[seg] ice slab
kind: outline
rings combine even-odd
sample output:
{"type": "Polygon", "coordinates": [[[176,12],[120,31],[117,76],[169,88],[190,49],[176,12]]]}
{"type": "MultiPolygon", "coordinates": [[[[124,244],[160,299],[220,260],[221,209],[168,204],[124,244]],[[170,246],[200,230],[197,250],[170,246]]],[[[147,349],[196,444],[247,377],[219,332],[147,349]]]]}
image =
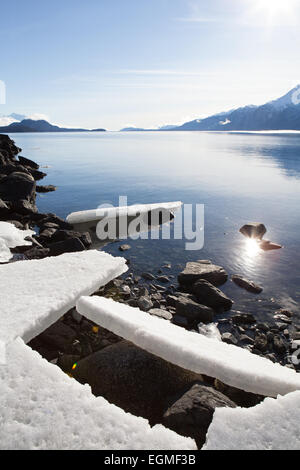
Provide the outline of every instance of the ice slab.
{"type": "Polygon", "coordinates": [[[253,408],[245,409],[240,408],[236,409],[222,408],[216,409],[212,423],[208,431],[207,440],[204,450],[300,450],[300,392],[298,391],[276,399],[268,398],[262,403],[253,408]]]}
{"type": "Polygon", "coordinates": [[[169,322],[152,316],[135,308],[115,302],[110,299],[95,297],[81,297],[77,303],[77,309],[80,313],[101,326],[128,340],[147,351],[185,369],[219,379],[226,384],[246,391],[267,396],[277,397],[300,389],[300,375],[290,369],[253,354],[247,350],[212,339],[206,337],[197,333],[187,331],[169,322]]]}
{"type": "Polygon", "coordinates": [[[33,351],[19,338],[7,346],[7,364],[0,366],[0,449],[5,450],[136,450],[144,449],[155,450],[196,450],[194,441],[181,437],[162,426],[151,427],[146,420],[127,414],[122,410],[109,403],[103,398],[93,396],[89,386],[83,386],[63,373],[58,367],[47,362],[38,353],[33,351]]]}
{"type": "Polygon", "coordinates": [[[119,207],[101,208],[90,210],[72,213],[66,218],[67,222],[74,225],[94,221],[101,220],[104,216],[108,218],[114,218],[123,217],[127,216],[128,218],[135,217],[139,214],[146,214],[151,211],[175,211],[179,210],[182,206],[182,202],[178,201],[178,202],[161,203],[153,204],[140,204],[128,206],[119,207]]]}
{"type": "Polygon", "coordinates": [[[48,258],[41,260],[20,261],[16,263],[0,266],[1,291],[0,302],[0,340],[6,343],[20,336],[26,343],[46,329],[76,304],[77,299],[82,295],[90,295],[100,287],[127,271],[126,261],[122,258],[115,258],[108,254],[97,251],[84,251],[86,252],[64,254],[58,257],[48,258]]]}
{"type": "Polygon", "coordinates": [[[13,224],[5,222],[0,222],[0,263],[5,263],[9,261],[13,256],[11,253],[10,248],[14,248],[20,246],[25,246],[33,244],[31,241],[25,240],[25,238],[34,234],[35,232],[31,230],[21,230],[15,227],[13,224]]]}

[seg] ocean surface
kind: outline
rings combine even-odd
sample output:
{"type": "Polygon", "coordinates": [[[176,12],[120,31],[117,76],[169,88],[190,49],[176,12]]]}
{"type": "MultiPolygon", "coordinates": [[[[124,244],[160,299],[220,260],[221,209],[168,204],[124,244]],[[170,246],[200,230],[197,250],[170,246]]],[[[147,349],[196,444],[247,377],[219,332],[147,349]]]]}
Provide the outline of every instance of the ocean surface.
{"type": "MultiPolygon", "coordinates": [[[[179,201],[189,204],[205,204],[205,241],[203,249],[196,251],[185,251],[186,240],[129,240],[132,249],[124,254],[131,260],[131,266],[135,273],[150,271],[155,274],[164,263],[172,263],[172,270],[165,270],[166,275],[176,276],[188,260],[209,259],[225,268],[229,274],[240,274],[264,286],[264,292],[258,296],[245,292],[230,281],[222,288],[235,302],[234,309],[255,314],[262,320],[271,320],[275,310],[280,307],[293,308],[296,312],[300,301],[300,209],[300,133],[206,133],[194,132],[109,133],[15,134],[9,135],[23,151],[22,155],[38,162],[48,175],[40,184],[53,184],[59,186],[56,192],[38,196],[37,204],[40,212],[54,212],[63,217],[74,211],[93,209],[104,203],[118,205],[120,196],[128,196],[128,204],[179,201]],[[251,220],[264,223],[268,230],[266,238],[284,246],[280,251],[265,252],[253,249],[239,232],[240,227],[251,220]]],[[[106,246],[105,251],[118,256],[120,242],[106,246]]],[[[300,322],[300,312],[295,317],[295,321],[300,322]]]]}

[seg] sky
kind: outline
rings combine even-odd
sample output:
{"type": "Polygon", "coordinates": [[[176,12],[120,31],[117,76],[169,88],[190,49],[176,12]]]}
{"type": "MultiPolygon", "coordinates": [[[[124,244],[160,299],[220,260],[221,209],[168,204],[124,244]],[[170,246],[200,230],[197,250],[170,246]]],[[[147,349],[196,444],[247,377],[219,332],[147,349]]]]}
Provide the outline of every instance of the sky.
{"type": "Polygon", "coordinates": [[[114,130],[129,126],[134,126],[151,128],[169,124],[178,124],[248,104],[260,104],[281,96],[300,82],[300,0],[84,0],[52,0],[48,2],[37,0],[11,0],[7,2],[0,0],[2,23],[0,34],[1,47],[0,78],[6,85],[6,104],[0,104],[0,115],[7,115],[13,112],[37,118],[44,117],[53,123],[69,127],[103,128],[114,130]]]}

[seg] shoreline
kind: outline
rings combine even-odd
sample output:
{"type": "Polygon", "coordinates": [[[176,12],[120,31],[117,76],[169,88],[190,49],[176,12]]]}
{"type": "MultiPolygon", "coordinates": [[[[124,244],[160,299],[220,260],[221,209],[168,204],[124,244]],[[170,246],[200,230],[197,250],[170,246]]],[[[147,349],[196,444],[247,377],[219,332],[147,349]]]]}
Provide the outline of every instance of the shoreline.
{"type": "MultiPolygon", "coordinates": [[[[292,312],[285,310],[274,312],[278,317],[274,320],[274,324],[259,323],[253,315],[232,310],[233,301],[224,295],[220,289],[228,279],[228,275],[223,268],[214,265],[209,261],[202,261],[198,267],[201,272],[198,279],[203,279],[203,267],[212,267],[215,276],[207,278],[208,287],[204,281],[195,291],[195,279],[184,282],[180,282],[185,273],[178,273],[179,284],[169,272],[171,265],[163,264],[157,273],[147,272],[139,276],[133,270],[128,259],[129,272],[93,294],[108,297],[169,321],[178,326],[207,335],[214,335],[224,342],[245,348],[274,362],[278,362],[299,372],[300,366],[294,367],[288,360],[293,342],[300,340],[300,330],[292,326],[292,312]],[[228,317],[218,322],[214,317],[220,311],[225,311],[228,317]],[[218,328],[204,327],[217,323],[218,328]],[[199,301],[203,293],[201,289],[205,289],[206,295],[199,301]]],[[[73,226],[53,213],[39,214],[36,204],[36,193],[52,191],[56,187],[37,185],[45,176],[36,163],[19,155],[21,151],[8,136],[0,135],[0,220],[11,223],[21,230],[33,229],[38,226],[39,233],[30,237],[34,245],[19,247],[11,250],[14,254],[13,262],[24,259],[41,259],[51,256],[58,256],[66,252],[85,251],[93,245],[89,232],[80,233],[73,230],[73,226]]],[[[124,343],[123,339],[85,319],[73,308],[62,319],[28,344],[49,361],[58,365],[63,371],[80,380],[73,371],[74,365],[82,361],[87,361],[108,348],[122,347],[124,343]]],[[[204,377],[205,385],[222,394],[238,406],[251,407],[262,401],[261,397],[228,387],[212,378],[204,377]]],[[[125,247],[119,242],[120,253],[127,253],[130,247],[125,247]]],[[[154,416],[146,416],[147,419],[160,422],[159,413],[154,416]]],[[[194,378],[183,385],[198,380],[194,378]]],[[[129,406],[129,411],[135,413],[129,406]]]]}

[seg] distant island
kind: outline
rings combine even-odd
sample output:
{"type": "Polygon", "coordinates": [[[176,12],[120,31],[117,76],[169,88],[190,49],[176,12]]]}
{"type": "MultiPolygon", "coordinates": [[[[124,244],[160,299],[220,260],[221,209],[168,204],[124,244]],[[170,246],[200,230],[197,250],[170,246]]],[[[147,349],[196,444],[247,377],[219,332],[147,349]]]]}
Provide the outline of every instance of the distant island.
{"type": "Polygon", "coordinates": [[[179,126],[166,126],[155,129],[128,128],[122,129],[123,132],[128,131],[255,131],[290,130],[300,130],[300,84],[283,96],[276,100],[272,101],[260,106],[251,105],[213,115],[206,118],[191,121],[179,126]]]}
{"type": "Polygon", "coordinates": [[[75,128],[64,128],[51,124],[45,120],[24,119],[19,122],[14,122],[6,126],[0,127],[0,133],[29,133],[36,132],[34,133],[43,132],[51,132],[55,133],[60,132],[105,132],[105,129],[95,129],[91,130],[80,128],[79,129],[75,128]]]}

